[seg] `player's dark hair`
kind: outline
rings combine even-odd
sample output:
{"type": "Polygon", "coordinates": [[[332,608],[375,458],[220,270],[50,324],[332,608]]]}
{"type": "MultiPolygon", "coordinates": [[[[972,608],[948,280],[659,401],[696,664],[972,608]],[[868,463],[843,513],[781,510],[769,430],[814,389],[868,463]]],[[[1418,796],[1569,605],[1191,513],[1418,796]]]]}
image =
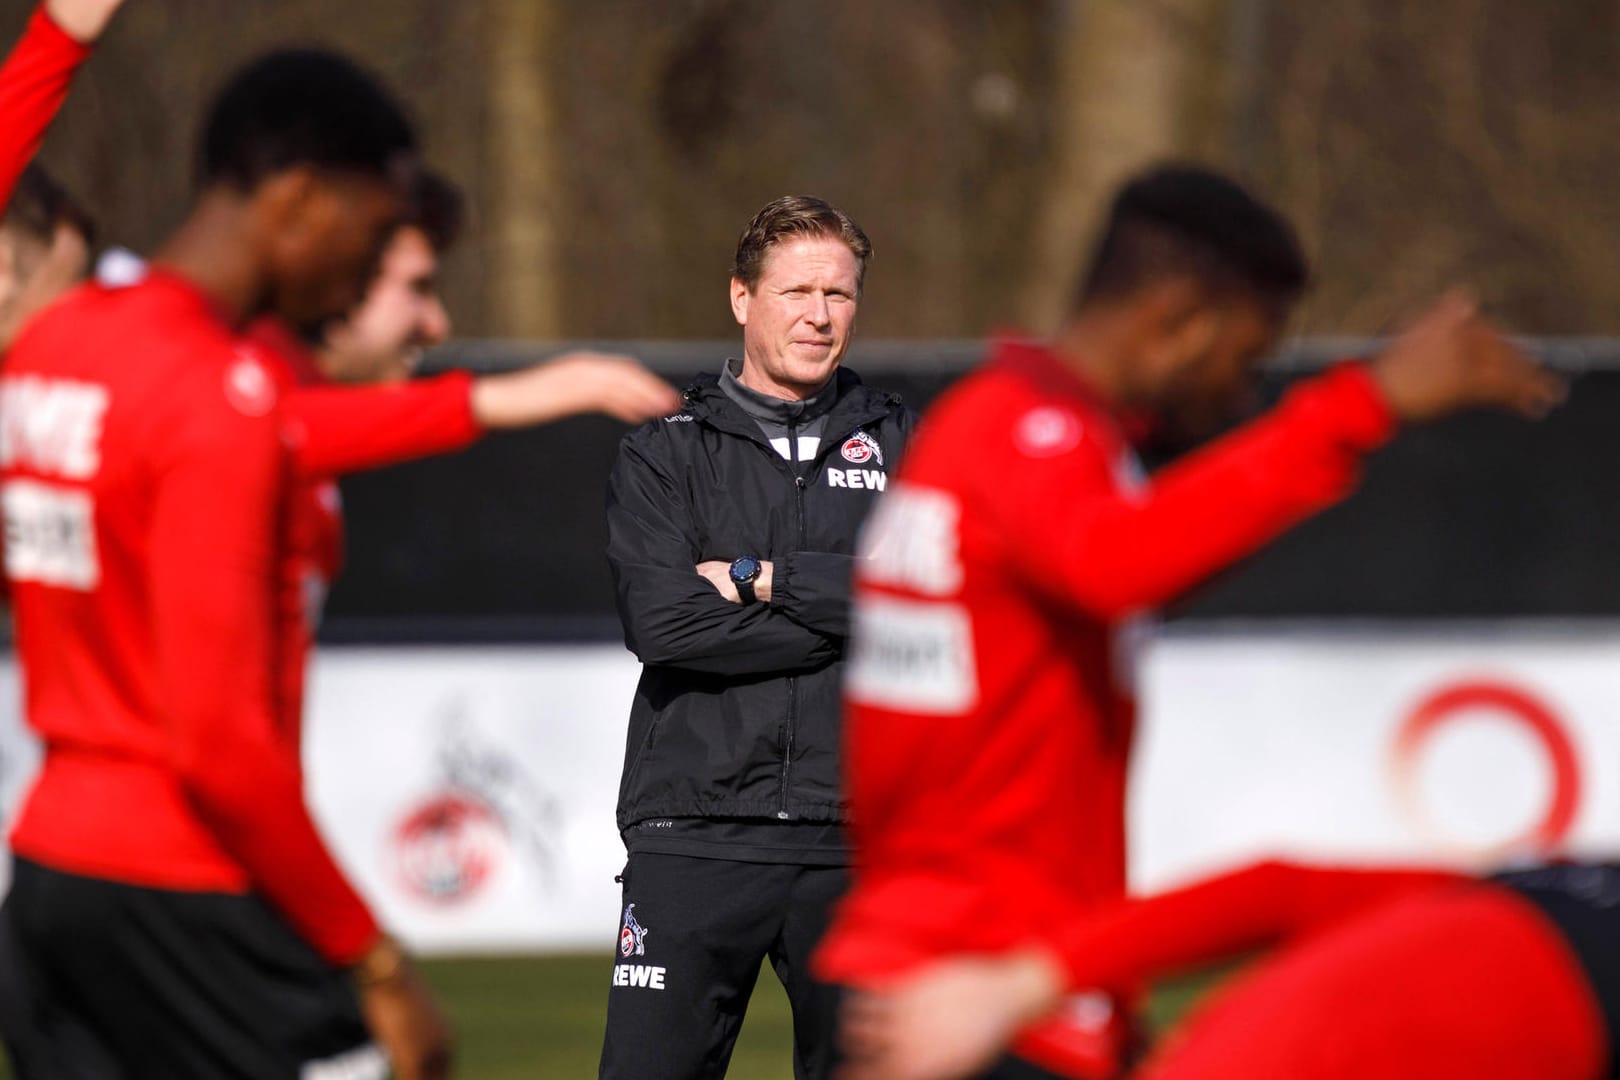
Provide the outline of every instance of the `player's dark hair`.
{"type": "Polygon", "coordinates": [[[1307,262],[1293,228],[1281,214],[1257,199],[1232,179],[1195,165],[1158,166],[1129,180],[1117,194],[1077,299],[1080,304],[1121,299],[1146,286],[1168,278],[1190,276],[1217,293],[1245,290],[1269,306],[1284,309],[1298,299],[1310,279],[1307,262]]]}
{"type": "Polygon", "coordinates": [[[226,184],[249,191],[270,175],[298,165],[374,175],[385,175],[410,159],[416,149],[415,133],[404,109],[376,78],[342,55],[320,49],[282,49],[263,56],[237,71],[218,95],[208,115],[201,138],[198,171],[199,186],[226,184]]]}
{"type": "Polygon", "coordinates": [[[82,236],[88,246],[94,246],[97,231],[94,219],[49,173],[37,164],[29,164],[19,177],[10,200],[0,218],[0,226],[26,237],[48,248],[53,243],[57,227],[64,224],[69,225],[82,236]]]}
{"type": "Polygon", "coordinates": [[[843,211],[818,198],[788,195],[773,200],[759,211],[744,229],[738,241],[731,273],[752,291],[758,283],[763,272],[765,259],[771,247],[785,240],[803,237],[826,237],[843,241],[851,250],[857,261],[857,288],[862,287],[867,261],[872,257],[872,245],[863,230],[843,211]]]}
{"type": "Polygon", "coordinates": [[[461,190],[443,175],[430,170],[422,170],[413,179],[403,224],[420,229],[427,237],[434,250],[441,254],[453,246],[460,235],[465,221],[465,201],[461,190]]]}

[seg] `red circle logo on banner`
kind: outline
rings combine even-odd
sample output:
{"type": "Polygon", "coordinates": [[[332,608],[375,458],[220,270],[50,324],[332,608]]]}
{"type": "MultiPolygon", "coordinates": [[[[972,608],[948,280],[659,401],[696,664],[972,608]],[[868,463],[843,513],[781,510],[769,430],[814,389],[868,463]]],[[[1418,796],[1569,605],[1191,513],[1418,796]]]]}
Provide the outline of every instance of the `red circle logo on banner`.
{"type": "Polygon", "coordinates": [[[423,802],[394,829],[394,856],[399,878],[406,891],[415,898],[439,905],[452,905],[466,901],[479,894],[506,857],[507,841],[505,828],[498,814],[480,798],[464,792],[447,792],[423,802]]]}
{"type": "Polygon", "coordinates": [[[1497,681],[1477,680],[1449,685],[1425,698],[1406,718],[1396,736],[1393,751],[1396,784],[1402,801],[1411,815],[1421,821],[1426,820],[1417,791],[1416,763],[1421,750],[1438,731],[1474,711],[1488,711],[1513,723],[1516,728],[1530,735],[1543,750],[1551,772],[1551,794],[1539,818],[1520,833],[1476,853],[1481,854],[1530,851],[1545,852],[1558,848],[1572,829],[1582,794],[1582,782],[1576,750],[1563,722],[1545,703],[1519,687],[1497,681]]]}

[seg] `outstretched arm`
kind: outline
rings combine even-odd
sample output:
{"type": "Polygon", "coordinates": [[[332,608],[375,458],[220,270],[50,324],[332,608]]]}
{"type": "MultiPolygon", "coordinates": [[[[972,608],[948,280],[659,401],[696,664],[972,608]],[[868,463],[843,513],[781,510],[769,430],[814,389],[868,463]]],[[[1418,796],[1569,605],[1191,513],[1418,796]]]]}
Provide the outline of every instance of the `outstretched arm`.
{"type": "Polygon", "coordinates": [[[1006,508],[1005,535],[1043,539],[1011,553],[1034,585],[1099,618],[1115,620],[1168,602],[1272,541],[1288,529],[1348,495],[1359,478],[1362,458],[1389,438],[1397,422],[1425,422],[1469,408],[1494,406],[1537,418],[1563,398],[1563,381],[1539,368],[1478,314],[1468,296],[1458,291],[1438,302],[1370,363],[1348,365],[1298,384],[1277,408],[1165,468],[1142,491],[1121,495],[1098,479],[1109,463],[1082,440],[1071,453],[1041,460],[1028,460],[997,481],[1000,488],[991,502],[1006,508]],[[1046,495],[1055,490],[1100,492],[1099,497],[1054,502],[1046,495]]]}
{"type": "Polygon", "coordinates": [[[73,77],[122,0],[48,0],[35,11],[23,35],[0,68],[0,209],[9,201],[19,176],[36,154],[48,128],[65,99],[73,77]]]}
{"type": "Polygon", "coordinates": [[[959,957],[945,960],[897,984],[853,996],[845,1013],[843,1039],[852,1065],[848,1080],[942,1080],[973,1075],[1000,1054],[1018,1029],[1054,1008],[1064,993],[1081,987],[1125,990],[1155,978],[1190,970],[1321,930],[1377,906],[1420,891],[1456,887],[1470,878],[1446,872],[1420,869],[1354,870],[1265,862],[1154,897],[1121,903],[1058,933],[1054,940],[999,957],[959,957]]]}
{"type": "Polygon", "coordinates": [[[54,23],[77,41],[86,45],[93,44],[101,35],[125,0],[45,0],[43,7],[54,23]]]}
{"type": "Polygon", "coordinates": [[[282,407],[296,469],[301,475],[327,478],[465,448],[487,431],[535,426],[586,413],[603,413],[633,424],[678,410],[680,397],[670,385],[630,357],[575,351],[529,368],[484,376],[458,371],[402,383],[365,386],[336,385],[298,388],[287,395],[282,407]]]}

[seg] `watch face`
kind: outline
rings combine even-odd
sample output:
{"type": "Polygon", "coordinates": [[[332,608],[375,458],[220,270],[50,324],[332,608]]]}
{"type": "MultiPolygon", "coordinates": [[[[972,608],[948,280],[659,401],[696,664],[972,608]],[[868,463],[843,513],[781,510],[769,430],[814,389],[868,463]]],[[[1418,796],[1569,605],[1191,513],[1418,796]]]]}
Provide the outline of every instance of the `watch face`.
{"type": "Polygon", "coordinates": [[[731,563],[729,571],[731,579],[735,582],[745,583],[753,580],[759,575],[761,568],[759,560],[750,556],[742,556],[731,563]]]}

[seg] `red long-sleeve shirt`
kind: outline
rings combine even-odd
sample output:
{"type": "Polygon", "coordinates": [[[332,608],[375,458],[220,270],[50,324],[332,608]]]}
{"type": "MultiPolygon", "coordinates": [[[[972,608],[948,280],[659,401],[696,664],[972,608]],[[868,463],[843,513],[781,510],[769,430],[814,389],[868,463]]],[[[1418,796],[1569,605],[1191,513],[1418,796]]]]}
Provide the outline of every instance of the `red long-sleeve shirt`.
{"type": "Polygon", "coordinates": [[[1034,345],[1008,343],[926,414],[899,475],[868,527],[857,575],[851,668],[846,683],[846,767],[857,853],[853,886],[816,958],[822,976],[853,984],[871,983],[948,953],[996,951],[1046,940],[1125,891],[1125,777],[1135,721],[1129,620],[1182,593],[1350,491],[1363,455],[1389,437],[1392,417],[1364,368],[1348,366],[1297,386],[1276,410],[1144,480],[1111,413],[1057,357],[1034,345]]]}
{"type": "Polygon", "coordinates": [[[0,370],[0,494],[28,721],[44,742],[45,761],[11,835],[17,854],[67,872],[162,888],[260,893],[333,963],[353,962],[375,938],[377,925],[328,853],[304,803],[296,734],[278,722],[276,597],[281,517],[291,470],[273,376],[191,284],[159,270],[131,288],[81,287],[26,328],[0,370]]]}
{"type": "Polygon", "coordinates": [[[24,33],[0,69],[0,210],[8,203],[20,174],[38,151],[50,123],[66,98],[74,74],[92,50],[79,42],[56,26],[42,5],[35,10],[24,33]]]}
{"type": "Polygon", "coordinates": [[[1111,908],[1059,935],[1057,946],[1069,959],[1072,977],[1093,985],[1119,985],[1182,971],[1268,945],[1282,948],[1226,987],[1169,1036],[1138,1075],[1156,1080],[1243,1080],[1263,1076],[1405,1079],[1455,1075],[1488,1080],[1594,1080],[1610,1073],[1610,1037],[1598,998],[1569,942],[1542,911],[1510,887],[1433,870],[1359,870],[1264,863],[1167,893],[1111,908]]]}
{"type": "Polygon", "coordinates": [[[1051,942],[1064,958],[1074,987],[1129,991],[1147,983],[1319,934],[1378,907],[1432,891],[1479,886],[1477,878],[1442,870],[1419,868],[1358,869],[1261,862],[1164,893],[1114,904],[1057,933],[1051,942]]]}
{"type": "Polygon", "coordinates": [[[292,454],[293,473],[284,520],[284,539],[277,576],[278,716],[296,744],[300,739],[307,668],[324,599],[342,566],[344,547],[341,501],[335,478],[343,474],[465,448],[483,434],[470,409],[472,376],[463,371],[402,383],[365,386],[340,386],[327,383],[306,348],[281,321],[266,317],[249,328],[250,346],[274,377],[279,389],[283,434],[292,454]]]}

